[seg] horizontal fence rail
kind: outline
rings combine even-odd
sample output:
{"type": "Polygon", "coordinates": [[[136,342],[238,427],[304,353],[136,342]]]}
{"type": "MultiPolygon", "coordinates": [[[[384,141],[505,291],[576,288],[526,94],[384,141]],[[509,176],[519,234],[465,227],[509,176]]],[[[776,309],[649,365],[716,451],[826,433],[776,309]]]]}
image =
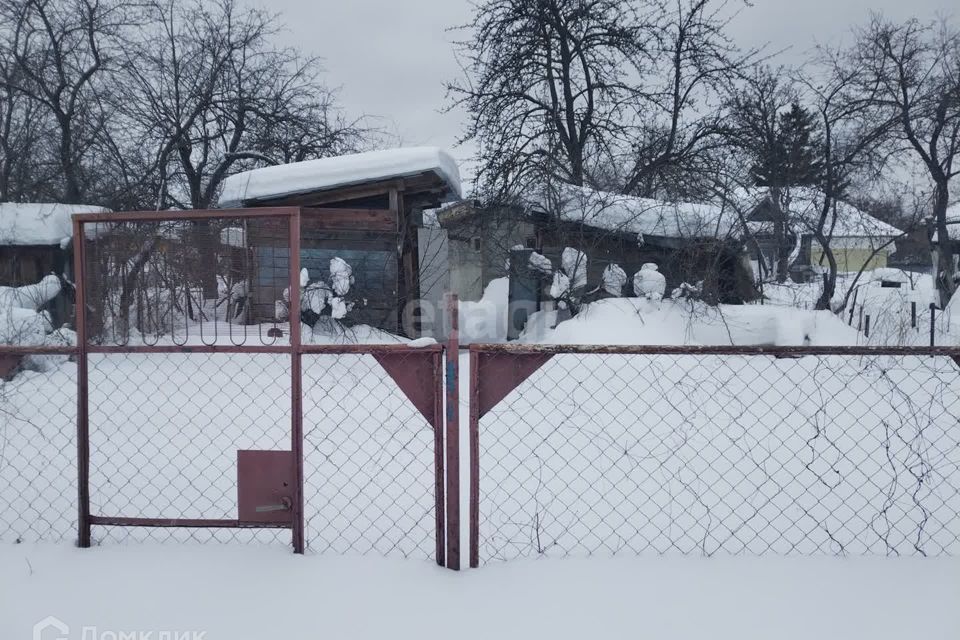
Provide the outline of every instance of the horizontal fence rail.
{"type": "Polygon", "coordinates": [[[960,552],[960,350],[943,348],[821,347],[689,347],[522,345],[472,345],[471,350],[471,563],[544,555],[674,553],[697,554],[955,554],[960,552]]]}

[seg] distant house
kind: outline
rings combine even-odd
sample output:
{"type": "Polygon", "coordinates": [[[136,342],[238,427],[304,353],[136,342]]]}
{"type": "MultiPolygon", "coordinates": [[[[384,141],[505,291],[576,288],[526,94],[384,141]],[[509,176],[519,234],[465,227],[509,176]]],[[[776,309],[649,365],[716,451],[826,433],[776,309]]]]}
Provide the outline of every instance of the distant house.
{"type": "MultiPolygon", "coordinates": [[[[258,208],[292,206],[302,207],[300,264],[308,270],[311,280],[327,279],[331,259],[339,257],[351,265],[355,281],[350,293],[363,301],[350,315],[350,320],[394,332],[401,331],[406,304],[420,298],[420,244],[423,210],[440,206],[444,202],[461,196],[458,166],[448,154],[438,149],[424,147],[385,150],[334,157],[256,169],[228,177],[218,203],[219,208],[258,208]]],[[[250,284],[252,323],[273,319],[276,302],[287,287],[286,267],[289,254],[288,240],[268,219],[249,218],[242,236],[251,253],[254,271],[250,284]]]]}
{"type": "Polygon", "coordinates": [[[617,263],[631,277],[647,262],[656,262],[667,280],[668,292],[684,283],[702,283],[704,297],[722,302],[737,303],[753,298],[753,286],[737,216],[720,206],[707,203],[671,203],[601,192],[579,187],[565,187],[547,197],[533,198],[522,204],[482,208],[477,202],[466,201],[441,209],[437,214],[438,224],[448,232],[451,288],[466,299],[478,299],[484,288],[492,279],[506,275],[506,263],[511,249],[518,247],[535,249],[558,266],[565,246],[582,250],[588,257],[587,283],[599,284],[604,268],[617,263]]]}
{"type": "MultiPolygon", "coordinates": [[[[0,203],[0,286],[20,286],[34,284],[46,276],[52,274],[72,282],[73,262],[72,243],[73,229],[71,217],[73,213],[103,212],[108,210],[98,207],[53,203],[0,203]]],[[[61,295],[49,303],[47,309],[55,327],[71,319],[72,289],[63,286],[61,295]]]]}
{"type": "MultiPolygon", "coordinates": [[[[830,246],[836,259],[839,272],[853,272],[886,267],[890,256],[896,251],[894,239],[904,234],[900,230],[874,217],[845,201],[835,201],[824,231],[830,239],[830,246]]],[[[821,195],[808,188],[796,188],[790,191],[789,218],[793,231],[791,242],[799,244],[797,258],[793,264],[794,270],[815,266],[826,267],[828,263],[821,246],[815,241],[811,229],[819,219],[821,195]]],[[[757,188],[743,191],[738,197],[750,232],[752,258],[756,261],[763,261],[767,269],[772,271],[776,245],[773,228],[777,215],[768,188],[757,188]]]]}

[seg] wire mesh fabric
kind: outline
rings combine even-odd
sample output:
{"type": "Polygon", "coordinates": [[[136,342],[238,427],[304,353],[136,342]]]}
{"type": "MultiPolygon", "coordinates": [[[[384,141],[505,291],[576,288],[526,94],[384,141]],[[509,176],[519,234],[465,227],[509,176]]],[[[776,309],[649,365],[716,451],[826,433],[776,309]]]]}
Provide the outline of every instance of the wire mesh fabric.
{"type": "MultiPolygon", "coordinates": [[[[439,404],[426,408],[427,415],[416,406],[372,353],[310,353],[303,355],[304,462],[306,535],[309,552],[365,554],[420,558],[439,557],[442,540],[442,438],[439,431],[439,404]]],[[[431,381],[439,379],[440,347],[431,350],[413,349],[392,352],[397,365],[431,381]]]]}
{"type": "MultiPolygon", "coordinates": [[[[722,354],[666,353],[608,353],[601,349],[556,347],[548,360],[473,424],[478,445],[475,495],[478,511],[474,558],[489,561],[523,557],[605,554],[847,554],[932,555],[960,553],[960,368],[952,357],[824,354],[778,358],[760,348],[722,354]]],[[[535,350],[497,353],[498,359],[485,358],[484,346],[476,346],[470,356],[477,359],[471,384],[481,388],[522,366],[522,358],[545,357],[535,350]]]]}
{"type": "Polygon", "coordinates": [[[39,353],[28,348],[2,347],[0,358],[4,371],[0,383],[0,543],[37,542],[72,542],[76,539],[77,515],[76,417],[77,413],[76,365],[73,348],[39,353]]]}

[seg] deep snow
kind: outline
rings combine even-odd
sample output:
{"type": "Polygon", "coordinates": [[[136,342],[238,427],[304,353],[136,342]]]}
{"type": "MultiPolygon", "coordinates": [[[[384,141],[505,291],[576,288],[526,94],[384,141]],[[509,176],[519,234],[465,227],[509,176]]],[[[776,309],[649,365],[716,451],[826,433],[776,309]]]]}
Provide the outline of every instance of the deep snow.
{"type": "Polygon", "coordinates": [[[70,640],[79,640],[82,627],[96,627],[98,633],[182,631],[206,631],[205,640],[443,638],[488,640],[492,638],[731,640],[903,640],[913,638],[952,640],[960,635],[960,563],[957,558],[846,559],[836,558],[772,559],[633,558],[524,561],[455,574],[423,562],[364,558],[296,557],[282,549],[178,546],[104,547],[85,550],[55,546],[0,545],[0,636],[6,640],[28,639],[34,623],[52,614],[70,625],[70,640]]]}

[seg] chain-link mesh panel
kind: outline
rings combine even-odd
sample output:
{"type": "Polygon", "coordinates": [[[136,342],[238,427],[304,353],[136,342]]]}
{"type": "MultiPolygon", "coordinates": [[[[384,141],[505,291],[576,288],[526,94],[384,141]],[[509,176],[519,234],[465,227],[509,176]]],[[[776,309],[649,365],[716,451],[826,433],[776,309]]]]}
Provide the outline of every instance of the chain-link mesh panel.
{"type": "MultiPolygon", "coordinates": [[[[699,554],[957,554],[960,550],[960,368],[951,358],[903,356],[811,356],[793,359],[737,355],[644,355],[567,353],[555,355],[479,420],[479,554],[482,561],[540,555],[672,553],[699,554]]],[[[482,358],[477,372],[480,386],[505,372],[482,358]]]]}
{"type": "Polygon", "coordinates": [[[0,380],[0,542],[26,542],[41,541],[64,542],[75,540],[77,515],[76,416],[77,405],[76,365],[68,355],[18,355],[3,355],[4,379],[0,380]]]}
{"type": "Polygon", "coordinates": [[[371,354],[309,354],[303,356],[305,516],[308,550],[318,553],[364,553],[410,557],[433,557],[436,550],[435,435],[432,426],[371,354]]]}
{"type": "MultiPolygon", "coordinates": [[[[90,477],[91,514],[108,517],[221,520],[237,520],[237,450],[291,450],[291,375],[289,354],[124,353],[89,355],[90,477]]],[[[289,531],[250,529],[98,527],[94,527],[94,540],[176,540],[281,541],[289,544],[289,531]]]]}

